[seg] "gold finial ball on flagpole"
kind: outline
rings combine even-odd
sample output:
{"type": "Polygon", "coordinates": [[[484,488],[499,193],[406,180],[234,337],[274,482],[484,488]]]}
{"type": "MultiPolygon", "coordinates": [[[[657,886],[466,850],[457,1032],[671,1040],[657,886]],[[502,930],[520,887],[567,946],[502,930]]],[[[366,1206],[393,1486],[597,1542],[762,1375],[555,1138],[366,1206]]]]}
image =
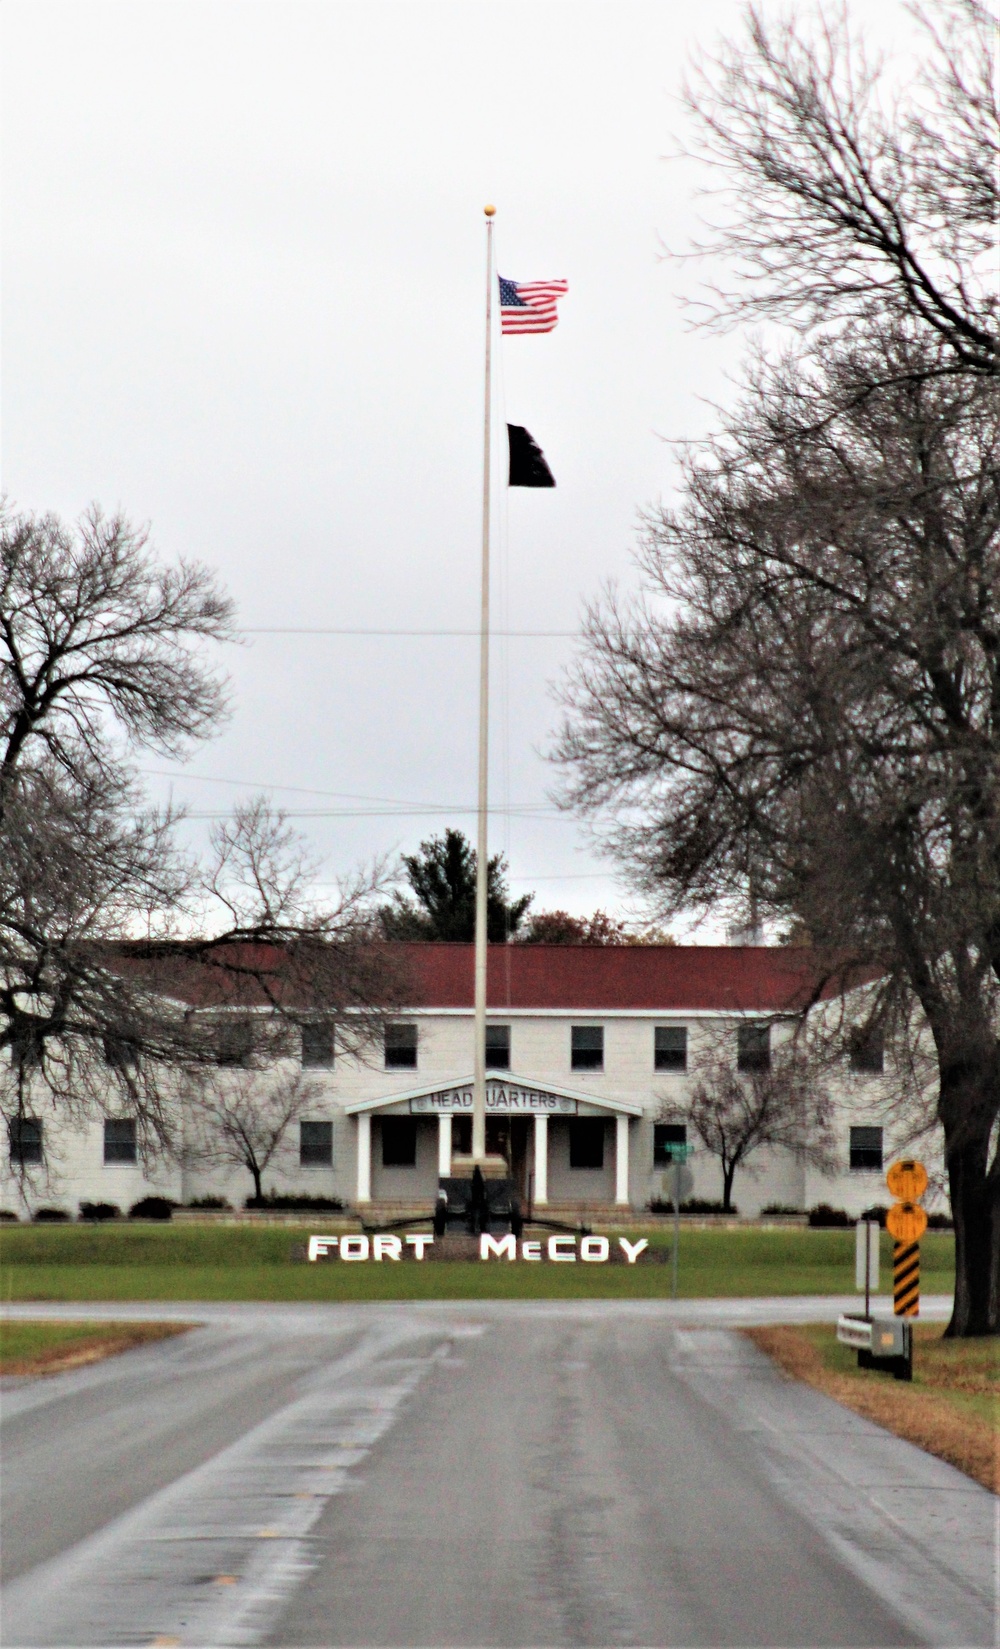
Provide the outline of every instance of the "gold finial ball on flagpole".
{"type": "Polygon", "coordinates": [[[496,209],[494,205],[486,205],[484,208],[484,213],[487,218],[491,218],[495,215],[496,209]]]}

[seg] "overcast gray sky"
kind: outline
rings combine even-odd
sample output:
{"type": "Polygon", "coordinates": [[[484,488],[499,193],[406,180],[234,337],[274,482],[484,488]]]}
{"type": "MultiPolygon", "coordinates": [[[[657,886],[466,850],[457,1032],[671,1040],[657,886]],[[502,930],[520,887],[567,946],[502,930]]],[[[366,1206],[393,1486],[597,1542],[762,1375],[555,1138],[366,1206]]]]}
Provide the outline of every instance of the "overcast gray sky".
{"type": "MultiPolygon", "coordinates": [[[[693,225],[694,167],[662,160],[683,121],[675,99],[689,53],[737,27],[731,0],[667,0],[353,3],[4,0],[3,488],[18,506],[75,517],[92,499],[149,523],[163,556],[192,555],[218,568],[246,627],[473,630],[478,620],[483,368],[484,202],[496,202],[498,269],[514,279],[567,278],[556,332],[502,341],[496,417],[526,424],[547,454],[558,488],[500,495],[494,539],[495,623],[502,628],[571,632],[604,578],[630,579],[638,509],[671,493],[671,438],[696,435],[710,418],[702,398],[726,398],[743,344],[690,333],[677,294],[690,278],[660,257],[661,239],[681,247],[693,225]]],[[[334,874],[376,851],[407,849],[451,823],[474,833],[477,653],[474,638],[252,635],[230,658],[236,709],[229,727],[175,774],[172,793],[199,813],[226,810],[240,791],[264,788],[294,814],[334,874]]],[[[515,890],[535,889],[539,906],[623,908],[628,895],[588,848],[580,827],[545,801],[554,776],[542,757],[557,716],[550,688],[574,642],[517,638],[493,649],[491,846],[507,851],[515,890]]],[[[897,0],[866,0],[864,15],[886,39],[911,28],[897,0]]]]}

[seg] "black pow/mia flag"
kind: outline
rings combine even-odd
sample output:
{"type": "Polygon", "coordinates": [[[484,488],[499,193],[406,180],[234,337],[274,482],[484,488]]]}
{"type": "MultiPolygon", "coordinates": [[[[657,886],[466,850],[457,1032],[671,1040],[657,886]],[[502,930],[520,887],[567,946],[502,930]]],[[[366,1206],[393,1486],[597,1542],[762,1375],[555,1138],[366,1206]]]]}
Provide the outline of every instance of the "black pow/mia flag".
{"type": "Polygon", "coordinates": [[[509,452],[509,486],[532,487],[554,487],[556,483],[542,452],[526,428],[508,424],[509,452]]]}

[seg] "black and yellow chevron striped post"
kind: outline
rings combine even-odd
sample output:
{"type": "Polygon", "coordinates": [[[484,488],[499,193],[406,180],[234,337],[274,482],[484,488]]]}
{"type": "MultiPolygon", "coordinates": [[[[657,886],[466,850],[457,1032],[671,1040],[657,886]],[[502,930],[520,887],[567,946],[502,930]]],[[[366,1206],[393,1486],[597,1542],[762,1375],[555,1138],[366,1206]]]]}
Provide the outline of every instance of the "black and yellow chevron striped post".
{"type": "Polygon", "coordinates": [[[920,1271],[920,1242],[898,1242],[894,1243],[894,1314],[898,1316],[915,1317],[919,1315],[920,1271]]]}

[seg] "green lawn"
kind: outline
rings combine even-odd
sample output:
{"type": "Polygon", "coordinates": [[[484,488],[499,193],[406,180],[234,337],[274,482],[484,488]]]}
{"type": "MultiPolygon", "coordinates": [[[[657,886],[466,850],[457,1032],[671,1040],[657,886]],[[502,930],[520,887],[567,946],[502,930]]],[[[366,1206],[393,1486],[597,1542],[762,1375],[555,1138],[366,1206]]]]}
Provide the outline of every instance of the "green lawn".
{"type": "Polygon", "coordinates": [[[16,1320],[0,1322],[0,1374],[32,1374],[54,1372],[77,1363],[95,1361],[152,1341],[168,1338],[185,1331],[188,1325],[166,1324],[133,1324],[49,1323],[16,1320]]]}
{"type": "Polygon", "coordinates": [[[57,1324],[17,1321],[5,1321],[0,1326],[0,1370],[5,1371],[8,1365],[38,1357],[51,1351],[84,1344],[94,1339],[102,1331],[93,1324],[57,1324]]]}
{"type": "MultiPolygon", "coordinates": [[[[645,1298],[670,1296],[670,1264],[604,1265],[490,1262],[308,1263],[291,1260],[291,1247],[324,1226],[320,1220],[304,1227],[131,1225],[13,1227],[0,1231],[0,1300],[138,1300],[142,1299],[319,1301],[454,1298],[645,1298]]],[[[678,1292],[684,1298],[851,1293],[853,1289],[854,1231],[794,1229],[681,1230],[678,1292]]],[[[922,1243],[924,1293],[949,1293],[953,1286],[953,1236],[932,1232],[922,1243]]],[[[882,1263],[883,1290],[891,1287],[891,1240],[883,1236],[882,1263]]],[[[649,1240],[658,1250],[670,1250],[670,1232],[658,1232],[649,1240]]]]}

